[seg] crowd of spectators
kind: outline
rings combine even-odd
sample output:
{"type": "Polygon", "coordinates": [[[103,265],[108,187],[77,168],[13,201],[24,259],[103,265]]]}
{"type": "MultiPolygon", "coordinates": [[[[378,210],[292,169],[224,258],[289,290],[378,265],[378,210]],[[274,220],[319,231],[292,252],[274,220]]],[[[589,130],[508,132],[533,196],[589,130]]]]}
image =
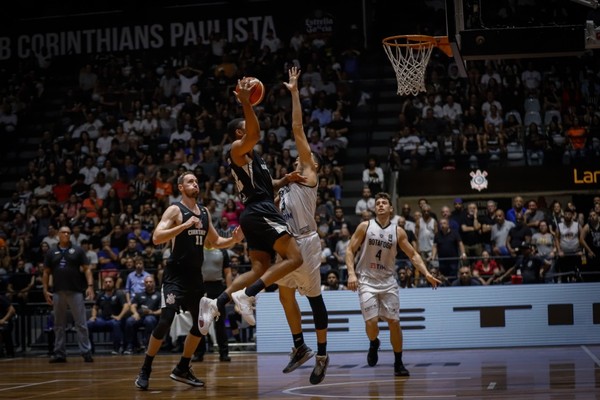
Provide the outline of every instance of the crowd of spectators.
{"type": "Polygon", "coordinates": [[[457,65],[446,57],[433,57],[425,81],[427,90],[419,95],[404,98],[401,108],[398,131],[392,139],[390,159],[393,168],[486,168],[491,165],[519,165],[538,166],[590,164],[600,156],[600,112],[597,93],[600,89],[600,83],[596,67],[596,56],[592,52],[580,58],[573,57],[531,60],[497,60],[475,61],[469,63],[466,78],[460,76],[457,65]]]}
{"type": "MultiPolygon", "coordinates": [[[[407,232],[409,240],[425,261],[432,272],[447,285],[459,286],[472,285],[566,283],[571,282],[600,282],[600,197],[594,197],[591,203],[583,205],[585,212],[579,212],[572,202],[553,201],[547,206],[544,197],[526,200],[521,196],[515,196],[512,200],[512,207],[505,210],[499,207],[496,201],[488,200],[483,208],[475,202],[463,203],[462,198],[456,198],[451,208],[447,205],[441,206],[439,218],[432,210],[426,199],[421,199],[414,213],[410,204],[403,204],[400,214],[393,217],[407,232]]],[[[429,286],[423,277],[416,275],[408,259],[401,252],[397,259],[398,279],[402,288],[429,286]]]]}

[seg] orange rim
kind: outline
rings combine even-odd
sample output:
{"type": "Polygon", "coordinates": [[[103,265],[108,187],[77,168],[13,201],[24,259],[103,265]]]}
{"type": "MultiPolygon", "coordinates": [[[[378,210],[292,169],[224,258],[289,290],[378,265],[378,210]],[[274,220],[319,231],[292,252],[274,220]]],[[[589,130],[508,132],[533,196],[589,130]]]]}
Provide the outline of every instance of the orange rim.
{"type": "Polygon", "coordinates": [[[419,48],[431,46],[437,47],[445,53],[448,57],[452,57],[452,49],[449,42],[448,36],[411,35],[397,35],[384,38],[382,42],[384,45],[394,47],[402,47],[419,48]]]}

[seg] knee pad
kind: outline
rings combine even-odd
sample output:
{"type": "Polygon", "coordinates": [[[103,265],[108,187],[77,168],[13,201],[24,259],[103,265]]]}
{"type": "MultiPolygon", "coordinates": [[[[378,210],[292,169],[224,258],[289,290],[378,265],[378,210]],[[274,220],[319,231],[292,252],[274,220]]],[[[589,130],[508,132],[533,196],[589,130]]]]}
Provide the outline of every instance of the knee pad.
{"type": "Polygon", "coordinates": [[[317,330],[327,329],[328,325],[328,316],[327,311],[322,295],[314,297],[307,297],[312,310],[315,326],[317,330]]]}
{"type": "Polygon", "coordinates": [[[202,337],[202,335],[199,330],[198,326],[198,322],[196,318],[194,322],[193,320],[192,326],[190,330],[190,334],[194,335],[192,336],[202,337]]]}
{"type": "Polygon", "coordinates": [[[173,308],[166,307],[162,309],[162,311],[158,323],[155,328],[152,334],[156,338],[160,340],[164,339],[170,330],[170,327],[175,317],[176,312],[173,308]]]}

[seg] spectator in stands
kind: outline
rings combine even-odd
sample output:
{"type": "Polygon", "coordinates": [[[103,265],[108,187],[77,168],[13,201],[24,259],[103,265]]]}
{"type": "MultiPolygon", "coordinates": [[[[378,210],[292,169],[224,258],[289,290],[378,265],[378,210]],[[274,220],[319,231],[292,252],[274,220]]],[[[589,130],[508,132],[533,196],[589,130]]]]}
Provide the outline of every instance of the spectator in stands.
{"type": "Polygon", "coordinates": [[[100,136],[100,130],[104,123],[92,112],[87,112],[84,108],[83,112],[85,116],[85,121],[74,129],[72,136],[73,139],[79,139],[83,134],[83,132],[86,132],[90,139],[94,141],[100,136]]]}
{"type": "Polygon", "coordinates": [[[347,288],[344,284],[340,283],[339,276],[338,272],[335,270],[330,270],[327,274],[326,279],[326,283],[321,286],[321,290],[323,291],[342,290],[347,290],[347,288]]]}
{"type": "Polygon", "coordinates": [[[99,168],[94,164],[94,158],[90,156],[85,157],[84,167],[80,168],[79,173],[83,175],[84,179],[83,181],[86,185],[90,186],[94,183],[99,172],[99,168]]]}
{"type": "Polygon", "coordinates": [[[136,293],[131,300],[130,308],[131,314],[126,320],[125,329],[124,354],[128,355],[143,351],[148,342],[149,336],[156,325],[161,312],[161,296],[156,290],[156,283],[153,275],[147,274],[143,280],[144,289],[136,293]],[[145,327],[142,333],[143,337],[141,343],[138,339],[138,332],[141,327],[145,327]]]}
{"type": "Polygon", "coordinates": [[[337,163],[337,159],[334,158],[333,162],[326,157],[332,153],[332,148],[328,148],[326,154],[322,170],[319,176],[319,190],[322,199],[326,202],[330,201],[335,205],[341,204],[342,196],[343,174],[343,166],[337,163]]]}
{"type": "Polygon", "coordinates": [[[534,234],[539,231],[539,226],[540,222],[545,221],[546,217],[543,211],[538,209],[538,205],[537,201],[532,199],[527,202],[527,208],[524,213],[525,222],[527,226],[531,229],[534,234]]]}
{"type": "Polygon", "coordinates": [[[384,186],[385,182],[383,170],[379,165],[376,157],[372,155],[368,157],[366,166],[362,173],[362,180],[363,184],[368,186],[372,194],[378,193],[384,190],[384,186]]]}
{"type": "Polygon", "coordinates": [[[131,259],[134,266],[134,270],[129,272],[126,278],[125,289],[124,289],[126,297],[127,302],[131,304],[134,297],[137,293],[143,293],[146,287],[145,284],[145,278],[151,275],[150,273],[145,270],[144,260],[141,255],[134,258],[127,258],[131,259]]]}
{"type": "Polygon", "coordinates": [[[375,200],[373,196],[372,197],[372,192],[369,186],[364,186],[362,190],[362,196],[357,202],[355,206],[355,215],[361,216],[364,211],[373,211],[374,213],[375,207],[375,200]]]}
{"type": "Polygon", "coordinates": [[[521,74],[521,81],[525,89],[526,90],[535,93],[539,91],[542,80],[542,76],[540,72],[536,69],[533,62],[529,61],[525,70],[521,74]]]}
{"type": "Polygon", "coordinates": [[[35,284],[35,276],[30,271],[26,270],[26,261],[21,257],[16,263],[16,267],[9,277],[6,294],[7,296],[13,303],[17,303],[20,309],[18,313],[25,317],[25,306],[29,299],[29,295],[35,284]]]}
{"type": "Polygon", "coordinates": [[[521,248],[522,256],[517,259],[513,267],[509,268],[499,279],[498,277],[499,282],[502,282],[509,276],[515,275],[520,276],[523,284],[543,283],[546,272],[550,266],[551,262],[535,255],[535,246],[531,243],[523,242],[521,248]]]}
{"type": "MultiPolygon", "coordinates": [[[[582,262],[582,280],[586,282],[596,282],[600,281],[600,220],[598,212],[594,209],[590,210],[587,222],[581,230],[580,237],[580,241],[583,248],[582,260],[586,260],[585,266],[582,262]]],[[[594,204],[600,204],[600,202],[594,204]]]]}
{"type": "Polygon", "coordinates": [[[458,268],[461,261],[466,261],[465,247],[458,232],[454,231],[450,228],[449,221],[446,217],[439,220],[439,230],[435,234],[430,259],[430,261],[437,260],[440,272],[445,276],[453,278],[457,276],[458,268]]]}
{"type": "MultiPolygon", "coordinates": [[[[474,259],[480,257],[483,250],[483,243],[481,235],[482,227],[479,216],[476,202],[470,202],[467,206],[467,211],[460,222],[460,236],[464,245],[464,251],[469,259],[474,259]]],[[[441,271],[446,275],[443,270],[441,271]]]]}
{"type": "Polygon", "coordinates": [[[100,212],[102,208],[104,203],[103,199],[98,197],[96,189],[93,187],[89,189],[89,194],[87,198],[83,200],[82,204],[82,208],[80,210],[80,216],[81,214],[81,210],[84,210],[86,218],[88,218],[94,221],[99,221],[100,217],[100,212]]]}
{"type": "Polygon", "coordinates": [[[81,246],[81,242],[84,240],[89,240],[89,236],[85,233],[82,232],[82,226],[79,224],[73,224],[72,226],[72,230],[71,241],[73,245],[81,246]]]}
{"type": "Polygon", "coordinates": [[[333,254],[336,259],[338,263],[338,272],[341,272],[340,278],[344,283],[347,278],[346,273],[346,269],[345,262],[346,252],[350,242],[351,234],[348,225],[344,223],[341,227],[335,243],[334,250],[333,254]]]}
{"type": "Polygon", "coordinates": [[[123,319],[129,310],[129,305],[127,302],[126,297],[123,291],[115,289],[115,282],[114,278],[110,276],[103,277],[103,289],[96,299],[94,306],[92,307],[91,316],[87,324],[90,335],[90,341],[92,344],[92,353],[96,352],[92,334],[95,332],[111,332],[113,347],[111,354],[117,355],[122,353],[123,327],[123,319]]]}
{"type": "Polygon", "coordinates": [[[27,208],[26,204],[20,197],[18,192],[13,192],[9,201],[4,204],[3,209],[9,211],[9,218],[14,218],[15,213],[19,212],[24,215],[26,214],[27,208]]]}
{"type": "Polygon", "coordinates": [[[556,263],[557,271],[560,275],[557,280],[559,282],[574,282],[578,279],[581,266],[581,252],[582,250],[580,240],[581,228],[578,222],[574,220],[574,214],[573,210],[569,208],[565,208],[563,212],[564,216],[563,222],[559,222],[555,236],[555,240],[558,258],[556,263]]]}
{"type": "Polygon", "coordinates": [[[506,257],[511,256],[507,246],[507,241],[508,235],[510,231],[515,225],[514,223],[505,219],[505,215],[503,210],[497,209],[495,213],[495,223],[491,229],[491,233],[492,253],[494,257],[506,257]]]}
{"type": "Polygon", "coordinates": [[[438,231],[438,223],[430,213],[431,209],[431,205],[425,204],[421,211],[421,216],[415,221],[416,225],[416,234],[418,242],[418,249],[421,256],[425,262],[430,262],[432,259],[432,254],[435,236],[438,231]]]}
{"type": "Polygon", "coordinates": [[[481,281],[477,278],[472,275],[471,266],[465,265],[459,268],[457,279],[452,282],[451,286],[455,287],[456,286],[478,286],[482,285],[481,281]]]}
{"type": "Polygon", "coordinates": [[[519,212],[524,214],[526,210],[524,200],[522,196],[518,195],[513,197],[512,204],[512,208],[507,211],[506,214],[506,220],[516,223],[516,214],[519,212]]]}
{"type": "Polygon", "coordinates": [[[488,251],[484,250],[481,255],[481,259],[477,260],[474,264],[472,273],[475,278],[479,279],[482,285],[489,285],[493,283],[496,279],[500,278],[505,271],[497,264],[495,260],[491,258],[488,251]]]}
{"type": "Polygon", "coordinates": [[[511,257],[516,258],[521,252],[523,243],[531,243],[532,232],[530,228],[525,224],[524,213],[520,212],[517,212],[516,217],[516,222],[514,227],[509,230],[506,243],[507,249],[509,250],[511,257]]]}
{"type": "Polygon", "coordinates": [[[38,205],[45,205],[49,203],[54,202],[52,185],[47,182],[46,176],[40,175],[38,179],[38,185],[34,187],[33,192],[33,196],[37,201],[38,205]]]}
{"type": "Polygon", "coordinates": [[[111,242],[110,237],[103,237],[101,241],[101,247],[98,251],[98,263],[100,267],[100,272],[99,279],[103,279],[106,277],[112,277],[115,282],[118,276],[119,264],[119,249],[111,246],[111,242]]]}
{"type": "Polygon", "coordinates": [[[411,278],[412,276],[407,272],[407,268],[405,267],[399,267],[397,270],[397,278],[400,289],[410,288],[414,288],[416,287],[411,278]]]}
{"type": "Polygon", "coordinates": [[[142,228],[141,221],[138,219],[134,219],[131,229],[127,236],[128,242],[133,239],[136,241],[136,249],[141,253],[147,244],[151,243],[151,236],[150,232],[142,228]]]}
{"type": "Polygon", "coordinates": [[[569,163],[578,163],[584,160],[587,155],[587,139],[589,135],[588,127],[582,124],[579,117],[575,116],[572,121],[572,125],[566,130],[566,135],[568,142],[567,147],[569,163]]]}
{"type": "MultiPolygon", "coordinates": [[[[407,237],[408,242],[412,245],[414,249],[418,252],[418,242],[414,230],[414,225],[411,221],[412,227],[411,229],[407,228],[409,221],[406,221],[406,217],[399,215],[396,222],[398,226],[405,230],[407,237]]],[[[412,270],[413,266],[411,261],[405,253],[400,249],[399,249],[397,253],[396,260],[396,264],[397,268],[404,267],[408,270],[412,270]]]]}

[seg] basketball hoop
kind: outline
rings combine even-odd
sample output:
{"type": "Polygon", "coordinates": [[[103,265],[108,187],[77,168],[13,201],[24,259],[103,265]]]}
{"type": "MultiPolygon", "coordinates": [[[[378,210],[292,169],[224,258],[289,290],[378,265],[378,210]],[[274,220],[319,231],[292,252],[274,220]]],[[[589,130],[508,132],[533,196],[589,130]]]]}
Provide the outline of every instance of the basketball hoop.
{"type": "Polygon", "coordinates": [[[425,74],[428,63],[434,47],[438,47],[449,56],[452,56],[452,51],[447,36],[407,35],[398,35],[385,38],[382,43],[385,51],[393,67],[396,74],[398,87],[397,92],[398,95],[416,95],[420,92],[426,91],[425,84],[425,74]]]}

